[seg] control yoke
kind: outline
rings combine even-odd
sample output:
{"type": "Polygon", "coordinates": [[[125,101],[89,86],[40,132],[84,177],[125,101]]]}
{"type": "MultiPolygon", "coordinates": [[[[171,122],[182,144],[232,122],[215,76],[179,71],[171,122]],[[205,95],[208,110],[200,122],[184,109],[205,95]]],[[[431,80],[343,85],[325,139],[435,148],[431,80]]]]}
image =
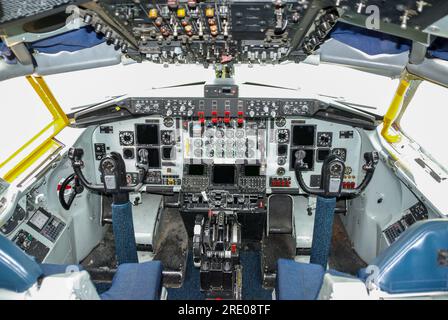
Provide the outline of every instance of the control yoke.
{"type": "Polygon", "coordinates": [[[99,169],[100,170],[103,184],[93,184],[87,181],[81,170],[84,165],[82,158],[84,153],[82,149],[78,148],[71,148],[69,151],[68,156],[71,161],[75,173],[80,180],[82,185],[91,190],[94,191],[111,194],[124,193],[135,191],[138,186],[127,186],[125,164],[123,158],[119,153],[113,152],[103,157],[100,162],[99,169]]]}
{"type": "Polygon", "coordinates": [[[321,174],[321,184],[320,188],[311,188],[307,186],[303,179],[302,172],[307,169],[307,164],[303,161],[306,155],[305,151],[299,149],[295,154],[296,160],[294,166],[296,176],[299,186],[308,194],[320,196],[328,198],[331,197],[336,197],[348,199],[354,198],[360,195],[363,190],[367,187],[373,176],[379,157],[377,152],[366,152],[364,155],[365,163],[362,168],[366,171],[364,179],[356,189],[352,190],[346,190],[342,191],[342,184],[345,171],[345,164],[343,160],[336,155],[331,155],[327,157],[323,163],[321,174]]]}

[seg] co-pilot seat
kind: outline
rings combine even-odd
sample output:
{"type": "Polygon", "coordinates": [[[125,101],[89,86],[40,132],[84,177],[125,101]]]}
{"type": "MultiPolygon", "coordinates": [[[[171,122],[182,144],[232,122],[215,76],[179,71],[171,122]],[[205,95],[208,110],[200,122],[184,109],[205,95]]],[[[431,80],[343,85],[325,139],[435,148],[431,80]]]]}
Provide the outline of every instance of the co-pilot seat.
{"type": "MultiPolygon", "coordinates": [[[[440,292],[448,292],[448,219],[438,219],[418,222],[405,231],[398,240],[380,254],[370,265],[378,267],[376,282],[380,290],[388,294],[416,294],[440,292]]],[[[313,264],[298,263],[292,260],[280,259],[278,263],[278,269],[276,291],[276,297],[280,300],[310,300],[317,299],[324,280],[325,270],[321,265],[313,264]]],[[[370,273],[365,269],[361,269],[358,274],[359,278],[365,282],[370,273]]]]}
{"type": "MultiPolygon", "coordinates": [[[[8,293],[23,293],[29,290],[37,284],[42,282],[45,278],[72,272],[76,266],[48,264],[39,264],[31,257],[25,253],[12,242],[0,234],[0,299],[12,296],[8,293]]],[[[159,261],[152,261],[143,263],[127,263],[119,265],[116,273],[113,279],[111,288],[98,296],[103,300],[155,300],[160,299],[161,291],[162,266],[159,261]]],[[[64,278],[55,278],[53,282],[56,284],[54,292],[55,296],[44,295],[43,298],[56,299],[62,298],[57,295],[57,281],[64,281],[64,278]]],[[[80,272],[84,272],[81,267],[78,267],[80,272]]],[[[36,295],[38,298],[43,296],[36,295]]]]}

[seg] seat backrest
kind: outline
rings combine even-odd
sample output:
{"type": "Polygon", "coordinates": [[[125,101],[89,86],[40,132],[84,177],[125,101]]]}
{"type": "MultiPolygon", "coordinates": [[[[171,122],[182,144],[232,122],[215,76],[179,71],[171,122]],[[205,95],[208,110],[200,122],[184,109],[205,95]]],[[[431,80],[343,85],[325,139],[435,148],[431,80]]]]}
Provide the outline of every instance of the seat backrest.
{"type": "Polygon", "coordinates": [[[32,286],[42,274],[42,270],[37,262],[31,257],[24,252],[10,240],[0,234],[0,289],[8,290],[16,292],[23,292],[32,286]]]}
{"type": "MultiPolygon", "coordinates": [[[[381,253],[370,265],[378,267],[376,277],[376,281],[381,290],[391,294],[404,293],[415,293],[439,291],[448,291],[448,219],[436,219],[432,220],[420,221],[409,228],[388,248],[381,253]]],[[[361,269],[359,276],[365,279],[368,275],[365,269],[361,269]]]]}

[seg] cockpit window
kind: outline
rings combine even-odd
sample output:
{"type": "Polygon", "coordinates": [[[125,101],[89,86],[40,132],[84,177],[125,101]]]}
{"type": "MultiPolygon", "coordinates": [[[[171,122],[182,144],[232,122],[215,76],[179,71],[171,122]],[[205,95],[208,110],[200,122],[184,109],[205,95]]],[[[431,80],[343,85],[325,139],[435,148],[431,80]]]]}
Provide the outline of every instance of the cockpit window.
{"type": "MultiPolygon", "coordinates": [[[[263,84],[291,89],[297,89],[297,95],[314,94],[374,108],[362,109],[380,115],[384,115],[394,94],[398,81],[382,76],[351,69],[346,67],[324,64],[317,66],[302,63],[298,64],[291,63],[279,65],[257,65],[252,68],[246,65],[235,65],[235,80],[241,87],[246,82],[263,84]]],[[[211,81],[215,78],[213,67],[206,69],[201,65],[192,65],[170,66],[166,68],[162,65],[149,63],[141,63],[130,65],[121,65],[109,67],[48,76],[46,80],[65,112],[71,112],[73,108],[100,102],[115,96],[127,94],[151,94],[151,89],[211,81]]],[[[190,93],[195,88],[201,93],[201,85],[179,87],[177,94],[181,95],[190,93]]]]}
{"type": "MultiPolygon", "coordinates": [[[[46,126],[51,122],[51,115],[47,110],[37,94],[34,91],[25,77],[23,77],[1,82],[0,83],[1,105],[2,115],[0,118],[0,164],[4,163],[5,160],[46,126]]],[[[4,176],[8,169],[9,169],[20,161],[20,156],[0,169],[0,176],[4,176]]]]}
{"type": "Polygon", "coordinates": [[[423,81],[417,90],[412,100],[404,113],[400,122],[401,128],[427,152],[431,154],[438,162],[446,168],[448,168],[448,157],[447,140],[445,130],[447,126],[448,110],[448,88],[427,81],[423,81]]]}

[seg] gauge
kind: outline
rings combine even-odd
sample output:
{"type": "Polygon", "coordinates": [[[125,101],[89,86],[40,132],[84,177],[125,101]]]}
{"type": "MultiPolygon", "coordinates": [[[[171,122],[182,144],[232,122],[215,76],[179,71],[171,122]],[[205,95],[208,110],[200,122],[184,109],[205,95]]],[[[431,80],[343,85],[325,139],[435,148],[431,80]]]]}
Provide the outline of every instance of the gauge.
{"type": "Polygon", "coordinates": [[[320,147],[331,147],[332,143],[332,132],[318,132],[317,137],[317,146],[320,147]]]}
{"type": "Polygon", "coordinates": [[[167,130],[162,130],[161,133],[161,141],[163,145],[170,145],[174,144],[173,131],[167,130]]]}
{"type": "Polygon", "coordinates": [[[340,176],[342,173],[343,168],[341,164],[339,163],[333,163],[335,164],[331,165],[329,170],[331,175],[336,176],[340,176]]]}
{"type": "Polygon", "coordinates": [[[197,149],[198,148],[202,147],[202,143],[203,144],[201,139],[195,139],[194,141],[194,145],[197,149]]]}
{"type": "Polygon", "coordinates": [[[345,175],[351,175],[352,171],[353,173],[352,167],[348,166],[345,168],[345,175]]]}
{"type": "Polygon", "coordinates": [[[215,134],[216,138],[223,138],[225,135],[224,131],[220,129],[218,129],[215,134]]]}
{"type": "Polygon", "coordinates": [[[242,138],[243,138],[245,134],[244,131],[245,130],[239,129],[238,129],[235,134],[237,138],[241,139],[242,138]]]}
{"type": "Polygon", "coordinates": [[[234,130],[229,130],[231,129],[227,130],[226,130],[225,134],[226,138],[231,139],[233,138],[235,134],[234,130]]]}
{"type": "Polygon", "coordinates": [[[275,123],[277,127],[284,127],[286,124],[286,119],[283,117],[279,117],[275,118],[275,123]]]}
{"type": "Polygon", "coordinates": [[[130,131],[122,131],[119,133],[119,137],[120,145],[129,146],[133,145],[134,143],[134,132],[130,131]]]}
{"type": "Polygon", "coordinates": [[[165,117],[163,121],[164,126],[168,128],[172,127],[174,124],[174,119],[170,117],[165,117]]]}
{"type": "Polygon", "coordinates": [[[279,176],[283,176],[285,173],[285,169],[283,167],[279,167],[277,170],[277,175],[279,176]]]}
{"type": "Polygon", "coordinates": [[[346,161],[347,153],[346,149],[344,148],[334,148],[332,152],[332,154],[333,154],[339,157],[341,160],[346,161]]]}
{"type": "Polygon", "coordinates": [[[278,157],[277,164],[280,165],[285,165],[286,161],[286,157],[278,157]]]}
{"type": "Polygon", "coordinates": [[[277,133],[277,142],[280,143],[288,143],[290,138],[288,137],[290,136],[289,131],[288,129],[279,129],[277,133]]]}
{"type": "Polygon", "coordinates": [[[111,174],[115,169],[115,162],[109,159],[107,159],[103,161],[101,165],[103,170],[105,174],[111,174]]]}

